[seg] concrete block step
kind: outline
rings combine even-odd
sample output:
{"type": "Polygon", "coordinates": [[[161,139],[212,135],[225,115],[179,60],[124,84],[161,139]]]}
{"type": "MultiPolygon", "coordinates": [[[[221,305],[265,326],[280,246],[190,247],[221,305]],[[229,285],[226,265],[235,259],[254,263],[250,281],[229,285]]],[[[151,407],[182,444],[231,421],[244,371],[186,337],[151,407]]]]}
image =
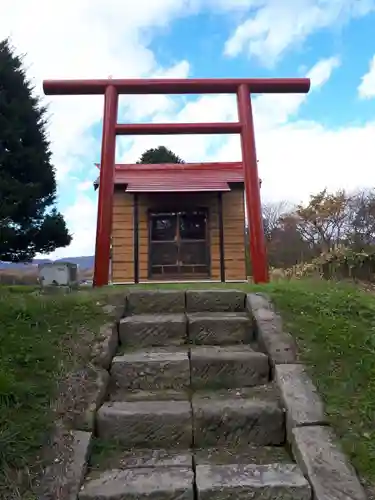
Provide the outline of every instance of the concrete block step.
{"type": "Polygon", "coordinates": [[[244,499],[269,499],[273,498],[279,500],[311,500],[311,490],[309,484],[297,466],[293,464],[267,464],[263,465],[253,464],[232,464],[228,465],[196,465],[196,487],[198,500],[214,500],[244,499]]]}
{"type": "Polygon", "coordinates": [[[246,398],[240,397],[236,398],[232,397],[227,398],[219,397],[215,398],[213,393],[212,397],[205,398],[193,395],[192,403],[194,424],[194,444],[196,448],[215,447],[235,447],[247,445],[269,446],[280,445],[285,442],[285,414],[278,401],[274,401],[269,398],[255,397],[246,398]]]}
{"type": "Polygon", "coordinates": [[[130,292],[127,294],[126,308],[127,314],[142,314],[185,313],[185,290],[135,290],[130,292]]]}
{"type": "Polygon", "coordinates": [[[160,346],[179,345],[187,342],[187,331],[186,316],[183,314],[138,314],[140,315],[128,316],[120,320],[119,329],[120,340],[123,345],[128,346],[145,347],[160,346]]]}
{"type": "Polygon", "coordinates": [[[311,492],[299,469],[292,461],[287,451],[282,446],[272,447],[243,446],[235,448],[215,448],[191,450],[139,449],[126,449],[115,441],[103,441],[96,438],[93,444],[93,451],[90,461],[90,469],[80,493],[79,500],[117,500],[121,498],[162,498],[191,498],[190,489],[200,496],[194,498],[210,499],[215,498],[273,498],[305,500],[311,492]],[[146,477],[151,477],[153,482],[143,481],[146,477]]]}
{"type": "Polygon", "coordinates": [[[184,467],[156,467],[154,468],[136,468],[121,470],[115,470],[103,472],[96,478],[85,483],[78,496],[79,500],[147,500],[153,499],[158,500],[169,500],[173,499],[186,500],[194,500],[194,489],[193,487],[194,475],[192,468],[184,467]]]}
{"type": "Polygon", "coordinates": [[[86,477],[87,480],[95,479],[103,472],[110,470],[122,470],[132,468],[159,467],[192,467],[193,461],[193,452],[189,449],[185,450],[163,449],[146,449],[140,448],[134,449],[128,449],[116,441],[108,440],[101,440],[96,437],[93,441],[92,452],[90,459],[90,469],[89,473],[86,477]]]}
{"type": "Polygon", "coordinates": [[[204,448],[193,449],[194,465],[220,465],[243,464],[254,464],[259,465],[279,463],[284,464],[294,463],[294,461],[289,453],[284,446],[264,446],[248,445],[244,444],[236,447],[204,448]]]}
{"type": "Polygon", "coordinates": [[[249,387],[233,388],[228,389],[202,390],[195,391],[193,396],[195,400],[225,400],[229,399],[244,400],[259,400],[266,401],[277,404],[281,409],[283,407],[280,390],[273,380],[266,384],[249,387]]]}
{"type": "Polygon", "coordinates": [[[188,329],[189,341],[194,344],[221,345],[246,344],[251,342],[254,338],[254,334],[251,321],[246,313],[227,312],[221,313],[207,313],[191,313],[187,314],[188,324],[188,329]]]}
{"type": "MultiPolygon", "coordinates": [[[[276,498],[280,500],[311,500],[311,487],[296,465],[290,464],[250,465],[234,464],[213,466],[198,465],[196,469],[196,488],[198,500],[223,500],[257,498],[261,499],[276,498]]],[[[116,500],[125,499],[144,500],[148,499],[167,500],[175,499],[184,500],[194,500],[194,475],[192,469],[172,467],[156,467],[154,468],[137,468],[104,472],[97,478],[85,483],[78,496],[79,500],[116,500]]]]}
{"type": "Polygon", "coordinates": [[[117,441],[94,438],[92,445],[92,453],[90,459],[90,471],[85,479],[96,479],[101,472],[118,469],[153,467],[169,467],[173,466],[184,467],[190,467],[194,465],[228,465],[237,463],[242,464],[257,464],[290,463],[294,462],[289,453],[283,446],[261,446],[247,445],[236,447],[230,447],[180,450],[168,449],[127,449],[117,441]]]}
{"type": "Polygon", "coordinates": [[[149,401],[188,401],[189,399],[190,389],[185,389],[177,390],[173,389],[155,390],[128,390],[117,387],[113,384],[110,384],[109,390],[108,401],[113,402],[126,402],[149,401]]]}
{"type": "Polygon", "coordinates": [[[130,390],[147,390],[174,389],[178,390],[190,387],[190,370],[188,353],[187,349],[183,350],[179,350],[160,348],[153,348],[140,351],[129,352],[122,355],[114,357],[110,371],[111,377],[111,382],[117,389],[130,390]]]}
{"type": "Polygon", "coordinates": [[[192,422],[191,407],[188,401],[126,401],[106,403],[97,411],[97,434],[100,439],[112,439],[129,448],[135,447],[146,448],[165,448],[188,449],[192,443],[192,422]]]}
{"type": "Polygon", "coordinates": [[[124,498],[150,499],[193,498],[192,493],[196,493],[195,498],[211,499],[254,498],[275,498],[304,500],[310,498],[311,492],[307,482],[296,465],[292,463],[285,449],[281,447],[257,447],[251,446],[232,449],[225,448],[221,449],[191,450],[140,449],[123,450],[118,443],[110,442],[94,443],[93,449],[101,450],[100,456],[94,453],[91,458],[91,468],[79,496],[79,500],[117,500],[124,498]],[[102,445],[107,445],[106,451],[102,445]]]}
{"type": "MultiPolygon", "coordinates": [[[[275,384],[272,382],[266,384],[249,387],[233,388],[214,388],[208,388],[205,390],[195,390],[194,398],[201,399],[219,399],[224,400],[233,398],[240,399],[259,398],[266,401],[277,402],[282,406],[280,392],[275,384]]],[[[110,384],[109,388],[108,401],[115,402],[159,401],[189,401],[191,398],[191,389],[183,389],[177,390],[173,389],[153,390],[130,390],[122,389],[110,384]]]]}
{"type": "Polygon", "coordinates": [[[238,290],[231,290],[214,289],[210,290],[186,290],[186,311],[191,313],[200,312],[243,312],[245,309],[246,294],[242,291],[238,290]]]}
{"type": "Polygon", "coordinates": [[[269,380],[270,372],[268,357],[263,353],[254,351],[248,346],[241,346],[192,346],[190,351],[191,373],[191,380],[193,389],[225,388],[249,387],[262,384],[266,384],[269,380]]]}

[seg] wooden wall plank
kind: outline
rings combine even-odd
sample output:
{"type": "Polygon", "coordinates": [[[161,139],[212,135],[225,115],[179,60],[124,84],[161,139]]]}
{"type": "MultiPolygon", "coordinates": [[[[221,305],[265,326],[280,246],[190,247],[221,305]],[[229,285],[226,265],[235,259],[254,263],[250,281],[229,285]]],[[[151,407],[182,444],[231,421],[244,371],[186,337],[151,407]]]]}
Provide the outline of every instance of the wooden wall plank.
{"type": "Polygon", "coordinates": [[[245,228],[244,193],[243,189],[234,189],[230,192],[223,193],[223,213],[224,235],[225,272],[226,280],[246,280],[245,242],[245,238],[244,234],[245,228]]]}
{"type": "Polygon", "coordinates": [[[122,191],[115,191],[114,198],[112,228],[112,282],[126,282],[134,280],[134,259],[133,253],[134,245],[133,222],[133,195],[122,191]]]}

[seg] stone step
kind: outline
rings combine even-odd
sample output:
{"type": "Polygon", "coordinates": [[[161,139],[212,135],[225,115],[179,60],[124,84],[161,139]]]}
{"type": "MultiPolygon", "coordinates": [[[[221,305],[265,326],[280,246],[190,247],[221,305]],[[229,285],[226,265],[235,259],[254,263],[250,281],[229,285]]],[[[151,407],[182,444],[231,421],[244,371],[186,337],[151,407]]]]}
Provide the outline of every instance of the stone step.
{"type": "MultiPolygon", "coordinates": [[[[248,399],[254,398],[272,402],[278,402],[281,406],[280,393],[272,382],[267,384],[249,387],[233,388],[227,389],[203,390],[195,391],[194,397],[198,399],[217,399],[221,400],[232,399],[248,399]]],[[[169,389],[159,390],[133,390],[131,391],[111,386],[107,401],[116,402],[159,401],[189,401],[191,397],[191,390],[182,389],[178,390],[169,389]]]]}
{"type": "Polygon", "coordinates": [[[237,290],[230,290],[215,289],[211,290],[186,290],[186,311],[191,313],[202,312],[241,312],[245,311],[246,295],[243,291],[237,290]]]}
{"type": "Polygon", "coordinates": [[[129,448],[135,447],[144,448],[165,448],[188,449],[192,443],[192,421],[191,406],[188,401],[126,401],[106,403],[97,411],[97,434],[100,439],[110,439],[118,442],[129,448]]]}
{"type": "Polygon", "coordinates": [[[194,465],[218,465],[245,464],[254,464],[259,465],[279,463],[284,464],[289,464],[294,462],[289,453],[284,446],[262,446],[248,445],[244,444],[237,447],[205,448],[198,448],[193,451],[194,465]]]}
{"type": "Polygon", "coordinates": [[[295,464],[267,464],[263,465],[251,464],[205,465],[198,465],[196,467],[196,488],[198,500],[227,500],[236,498],[241,499],[269,499],[273,498],[279,500],[311,500],[311,490],[308,482],[295,464]]]}
{"type": "MultiPolygon", "coordinates": [[[[226,400],[230,399],[243,400],[259,400],[266,401],[277,404],[277,406],[283,408],[280,390],[273,380],[266,384],[249,387],[233,388],[227,389],[203,390],[195,391],[193,396],[195,400],[226,400]]],[[[159,394],[161,391],[157,391],[159,394]]]]}
{"type": "Polygon", "coordinates": [[[194,446],[198,448],[215,447],[235,447],[247,445],[270,446],[285,444],[285,414],[278,402],[270,399],[263,399],[262,396],[246,398],[239,397],[215,398],[213,393],[212,397],[201,397],[193,395],[192,402],[194,426],[194,446]]]}
{"type": "Polygon", "coordinates": [[[134,468],[122,470],[115,470],[103,472],[96,478],[85,483],[78,496],[79,500],[132,500],[148,500],[152,499],[159,500],[169,500],[173,499],[186,500],[194,500],[194,474],[192,468],[184,467],[151,467],[146,468],[134,468]]]}
{"type": "Polygon", "coordinates": [[[90,460],[90,470],[86,478],[87,480],[96,479],[100,473],[110,470],[122,470],[132,468],[159,467],[192,467],[193,461],[193,454],[192,450],[156,449],[144,449],[140,448],[134,449],[127,449],[118,442],[110,440],[101,440],[94,437],[92,449],[93,451],[90,460]]]}
{"type": "Polygon", "coordinates": [[[192,346],[190,352],[191,374],[192,389],[227,388],[248,387],[262,384],[266,384],[269,380],[270,372],[268,357],[264,354],[260,352],[256,352],[247,346],[227,346],[223,347],[217,346],[192,346]]]}
{"type": "Polygon", "coordinates": [[[108,401],[113,402],[126,402],[149,401],[189,401],[190,389],[176,390],[172,389],[156,390],[131,390],[122,389],[111,384],[108,397],[108,401]]]}
{"type": "Polygon", "coordinates": [[[240,290],[210,289],[212,290],[187,290],[186,292],[182,290],[135,290],[130,292],[127,297],[126,304],[126,311],[128,315],[171,313],[196,312],[241,312],[245,311],[246,301],[246,293],[240,290]]]}
{"type": "Polygon", "coordinates": [[[120,341],[124,346],[135,347],[144,347],[161,346],[180,345],[187,342],[187,329],[186,316],[183,314],[138,314],[140,315],[128,316],[120,320],[119,329],[120,341]]]}
{"type": "Polygon", "coordinates": [[[251,446],[232,449],[181,450],[147,449],[133,450],[123,450],[118,443],[99,442],[93,446],[94,453],[91,459],[91,468],[79,496],[79,500],[95,500],[99,499],[116,500],[124,498],[150,499],[193,498],[192,492],[196,492],[195,499],[228,498],[256,498],[307,499],[311,493],[307,482],[296,465],[292,463],[284,447],[257,447],[251,446]],[[95,449],[101,450],[100,456],[95,453],[95,449]],[[108,444],[104,457],[103,447],[108,444]],[[153,481],[144,480],[149,477],[153,481]]]}
{"type": "MultiPolygon", "coordinates": [[[[195,397],[201,399],[209,399],[213,398],[220,399],[243,399],[256,398],[273,402],[277,401],[281,403],[280,392],[273,382],[266,384],[248,387],[216,388],[206,388],[206,390],[195,390],[195,397]]],[[[115,402],[155,401],[186,401],[190,400],[192,392],[190,388],[173,389],[145,390],[127,390],[110,383],[108,395],[108,401],[115,402]]]]}
{"type": "Polygon", "coordinates": [[[135,315],[142,314],[185,313],[185,308],[186,298],[184,290],[134,290],[127,294],[126,309],[127,314],[135,315]]]}
{"type": "Polygon", "coordinates": [[[187,314],[188,324],[188,334],[190,343],[196,344],[217,345],[247,344],[254,340],[254,334],[251,321],[246,313],[225,312],[223,313],[191,313],[187,314]]]}
{"type": "Polygon", "coordinates": [[[193,463],[200,465],[228,465],[236,463],[245,464],[253,464],[292,463],[293,461],[287,450],[282,446],[261,446],[247,445],[234,448],[213,448],[180,450],[168,449],[127,449],[117,441],[94,438],[92,445],[92,453],[90,459],[90,471],[86,479],[95,479],[101,472],[118,469],[170,466],[191,467],[193,463]]]}
{"type": "MultiPolygon", "coordinates": [[[[246,464],[213,466],[201,465],[196,466],[196,482],[197,500],[224,500],[236,498],[242,499],[249,498],[257,499],[274,498],[281,500],[311,500],[311,487],[296,465],[288,464],[281,465],[277,464],[262,465],[246,464]]],[[[160,500],[176,498],[180,500],[194,500],[194,474],[192,469],[172,467],[154,468],[140,468],[103,472],[98,478],[85,483],[79,494],[79,500],[116,500],[125,499],[144,500],[152,498],[160,500]]]]}
{"type": "Polygon", "coordinates": [[[190,385],[190,370],[188,353],[187,349],[183,350],[178,350],[158,348],[144,350],[126,353],[120,356],[114,357],[111,368],[111,382],[117,389],[134,391],[135,390],[140,390],[144,391],[166,389],[187,389],[190,385]]]}

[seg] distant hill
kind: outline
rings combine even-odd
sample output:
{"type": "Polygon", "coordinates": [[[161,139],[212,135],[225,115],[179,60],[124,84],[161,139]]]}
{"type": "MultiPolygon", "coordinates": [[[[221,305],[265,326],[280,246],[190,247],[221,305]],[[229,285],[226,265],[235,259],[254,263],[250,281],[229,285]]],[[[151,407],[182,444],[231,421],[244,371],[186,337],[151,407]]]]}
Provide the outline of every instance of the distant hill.
{"type": "MultiPolygon", "coordinates": [[[[57,262],[69,262],[74,263],[78,265],[80,270],[91,269],[94,267],[94,256],[79,256],[77,257],[68,257],[54,260],[57,262]]],[[[42,263],[55,262],[50,259],[34,259],[32,262],[24,264],[25,263],[18,263],[4,262],[0,261],[0,269],[12,269],[27,270],[31,268],[31,267],[35,267],[42,263]]]]}

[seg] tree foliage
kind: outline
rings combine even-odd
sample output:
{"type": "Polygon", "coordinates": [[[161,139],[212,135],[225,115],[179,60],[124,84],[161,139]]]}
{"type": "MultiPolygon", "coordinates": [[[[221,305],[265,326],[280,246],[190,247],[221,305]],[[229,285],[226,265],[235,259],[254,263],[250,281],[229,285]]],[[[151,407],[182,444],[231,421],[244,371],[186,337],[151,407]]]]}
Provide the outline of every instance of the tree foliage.
{"type": "Polygon", "coordinates": [[[326,189],[320,192],[310,197],[310,201],[306,206],[298,205],[294,213],[289,215],[295,219],[298,230],[303,238],[322,251],[327,251],[342,240],[347,234],[349,229],[348,224],[350,221],[350,198],[343,190],[336,193],[328,193],[326,189]]]}
{"type": "Polygon", "coordinates": [[[268,203],[263,206],[263,218],[268,258],[270,266],[274,268],[288,268],[295,265],[302,260],[310,259],[312,251],[307,241],[303,239],[297,228],[296,220],[288,215],[292,205],[284,201],[278,203],[268,203]]]}
{"type": "Polygon", "coordinates": [[[46,109],[40,105],[39,100],[33,94],[33,89],[26,77],[21,58],[15,55],[8,40],[0,41],[0,261],[29,261],[38,253],[46,253],[68,245],[71,241],[63,216],[55,209],[56,197],[56,184],[54,168],[51,164],[51,153],[45,130],[46,122],[46,109]]]}
{"type": "Polygon", "coordinates": [[[275,230],[281,227],[280,226],[281,217],[286,214],[287,214],[290,209],[289,204],[285,201],[279,201],[281,202],[269,203],[263,205],[263,226],[266,240],[270,241],[275,230]]]}
{"type": "Polygon", "coordinates": [[[349,199],[349,207],[351,216],[350,223],[352,229],[348,237],[348,243],[355,249],[360,251],[374,245],[375,241],[375,190],[368,190],[357,193],[349,199]]]}
{"type": "Polygon", "coordinates": [[[367,272],[373,272],[374,268],[375,240],[375,190],[370,190],[353,193],[347,193],[341,190],[333,193],[324,190],[311,196],[308,203],[298,205],[291,210],[285,211],[286,203],[267,205],[263,208],[264,225],[270,266],[280,268],[288,268],[303,262],[324,266],[324,273],[329,267],[330,272],[334,268],[344,275],[354,272],[359,265],[363,274],[365,265],[367,272]]]}
{"type": "Polygon", "coordinates": [[[140,164],[154,164],[175,163],[173,164],[180,163],[184,163],[184,161],[170,150],[164,146],[160,146],[157,148],[153,148],[148,150],[143,153],[141,157],[137,163],[140,164]]]}

